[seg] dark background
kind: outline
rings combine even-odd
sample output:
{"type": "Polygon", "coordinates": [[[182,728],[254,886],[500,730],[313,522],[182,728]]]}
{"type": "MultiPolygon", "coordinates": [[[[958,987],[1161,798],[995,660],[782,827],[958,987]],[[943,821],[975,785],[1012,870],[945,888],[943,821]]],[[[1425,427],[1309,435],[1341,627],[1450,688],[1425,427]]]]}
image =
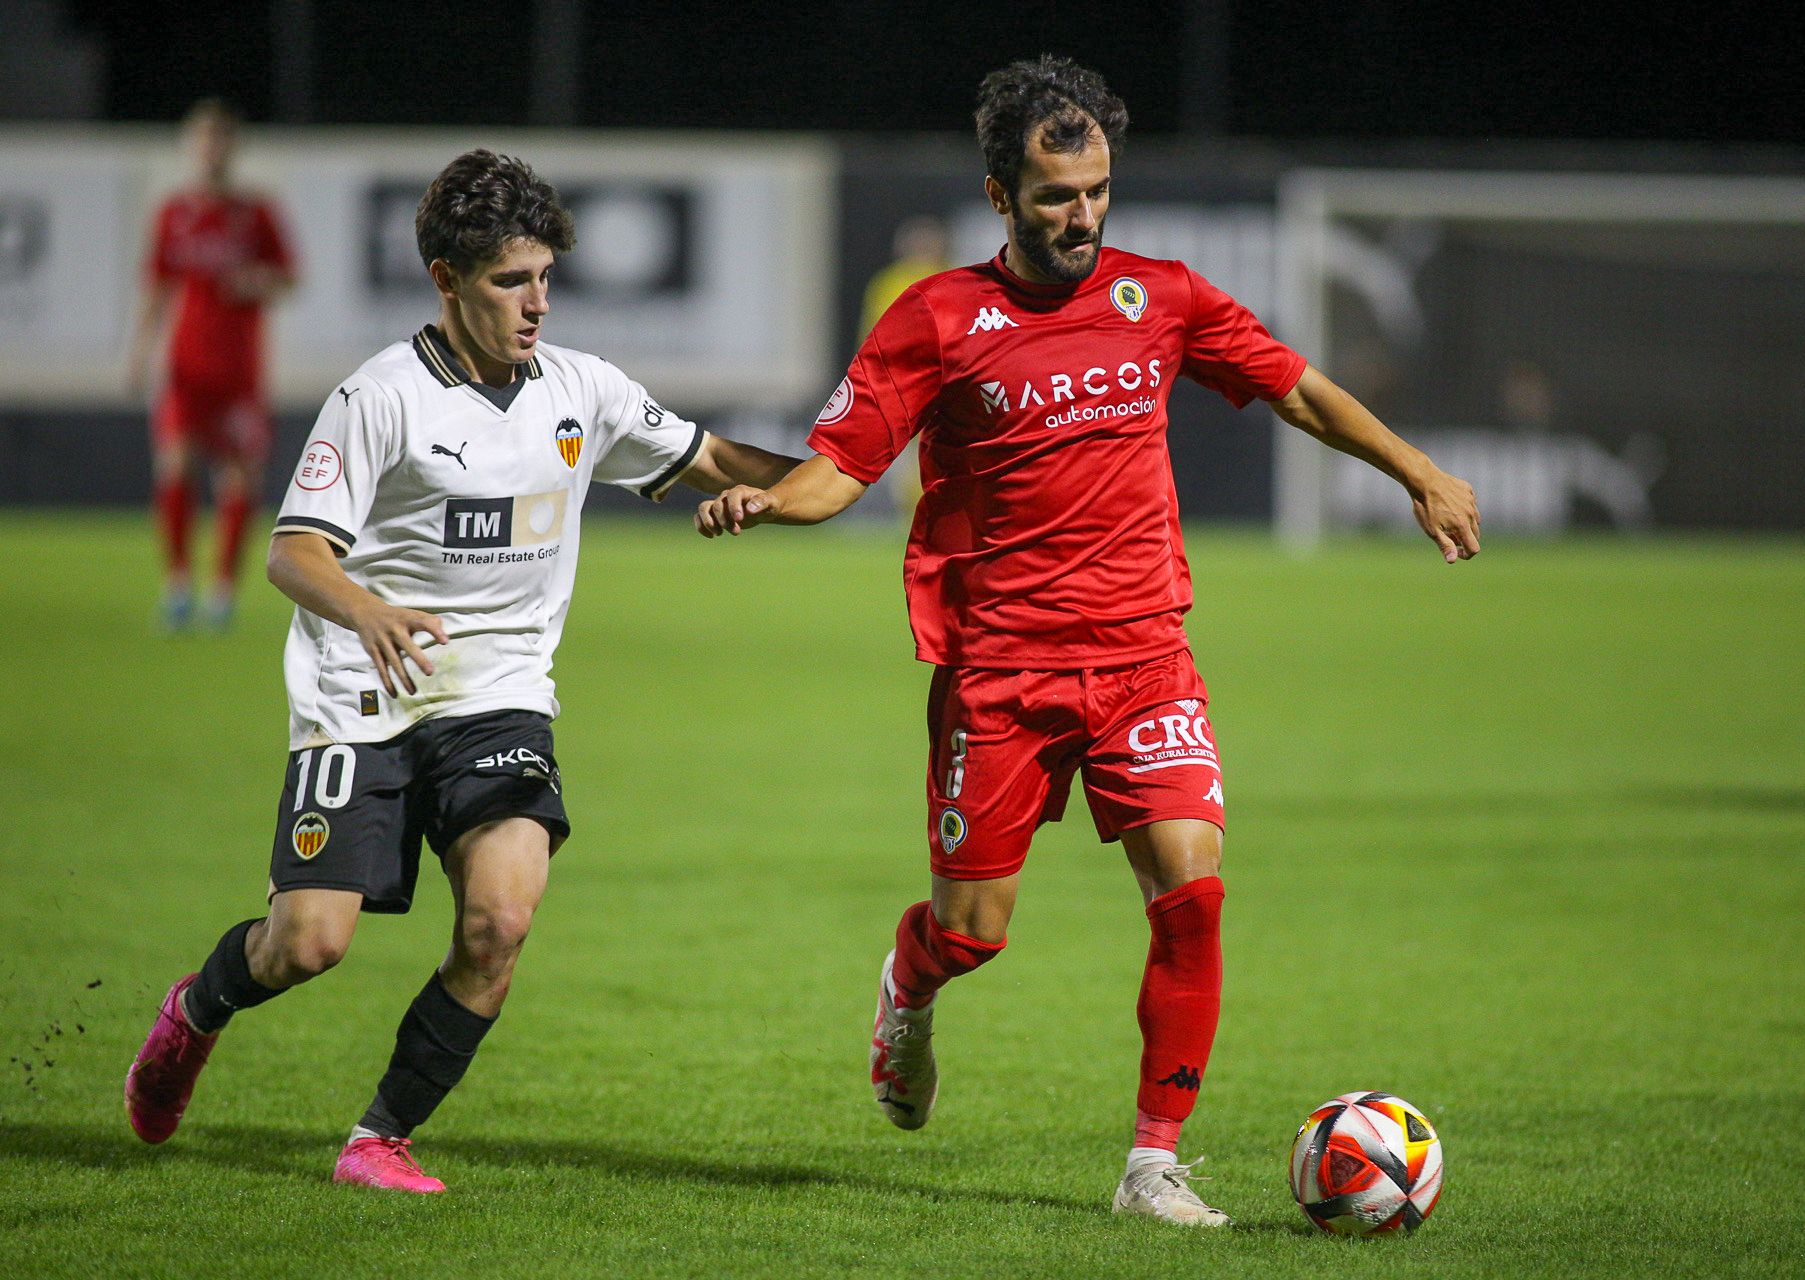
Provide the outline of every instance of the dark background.
{"type": "MultiPolygon", "coordinates": [[[[975,198],[980,173],[969,116],[981,76],[1012,59],[1053,51],[1095,66],[1128,103],[1134,123],[1117,171],[1124,198],[1271,205],[1279,177],[1300,165],[1724,174],[1805,174],[1805,24],[1758,17],[1752,7],[1402,3],[1307,4],[1297,0],[1164,0],[1062,7],[935,0],[905,6],[458,0],[403,4],[371,0],[0,1],[0,120],[177,121],[198,96],[224,95],[257,123],[813,131],[831,136],[841,159],[833,365],[857,346],[862,285],[891,257],[895,226],[913,212],[949,213],[975,198]]],[[[1673,441],[1657,496],[1663,523],[1800,527],[1805,457],[1796,446],[1797,375],[1745,379],[1751,349],[1786,369],[1798,334],[1794,271],[1720,302],[1562,258],[1532,265],[1551,282],[1550,312],[1583,287],[1603,332],[1635,331],[1651,359],[1699,363],[1696,391],[1666,406],[1674,421],[1633,423],[1673,441]],[[1698,315],[1738,308],[1739,323],[1700,326],[1698,315]]],[[[1637,371],[1529,314],[1495,311],[1436,333],[1478,348],[1446,351],[1433,367],[1467,370],[1474,384],[1438,380],[1435,404],[1392,406],[1403,422],[1487,421],[1497,356],[1532,356],[1568,388],[1557,427],[1623,447],[1612,379],[1637,371]]],[[[137,411],[80,414],[79,428],[117,443],[77,472],[64,466],[69,422],[0,405],[0,501],[66,502],[138,492],[147,465],[137,411]]],[[[1184,385],[1173,397],[1171,442],[1187,511],[1257,521],[1271,514],[1272,453],[1267,422],[1184,385]]],[[[277,458],[290,457],[311,416],[287,415],[277,458]]],[[[1482,269],[1450,296],[1501,292],[1482,269]]],[[[1520,286],[1524,263],[1512,258],[1492,270],[1520,286]]]]}
{"type": "Polygon", "coordinates": [[[1760,16],[1758,6],[1455,4],[1373,0],[1344,6],[1289,0],[1169,0],[1065,6],[929,1],[903,6],[811,3],[752,6],[692,3],[440,0],[430,5],[346,0],[193,1],[122,4],[114,0],[39,0],[58,10],[69,34],[98,48],[97,117],[116,120],[173,120],[201,93],[228,95],[254,119],[307,123],[510,124],[889,131],[964,130],[978,79],[1005,60],[1051,50],[1093,64],[1129,102],[1137,132],[1308,138],[1588,139],[1793,143],[1805,141],[1805,92],[1800,89],[1801,24],[1760,16]]]}

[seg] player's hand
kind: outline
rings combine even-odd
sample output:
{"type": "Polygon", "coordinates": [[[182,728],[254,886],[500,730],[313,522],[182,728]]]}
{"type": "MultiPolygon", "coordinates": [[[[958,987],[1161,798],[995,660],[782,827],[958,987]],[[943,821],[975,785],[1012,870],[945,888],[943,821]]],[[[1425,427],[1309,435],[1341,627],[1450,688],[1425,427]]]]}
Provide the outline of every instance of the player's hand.
{"type": "Polygon", "coordinates": [[[736,536],[746,529],[771,519],[775,513],[773,501],[767,491],[739,484],[698,505],[694,520],[696,530],[706,538],[713,538],[725,533],[736,536]]]}
{"type": "Polygon", "coordinates": [[[430,613],[388,605],[379,601],[374,601],[352,619],[354,629],[375,666],[384,689],[391,697],[396,696],[398,687],[411,695],[418,691],[405,662],[410,659],[425,676],[433,675],[434,666],[414,637],[423,632],[442,645],[449,642],[442,620],[430,613]]]}
{"type": "Polygon", "coordinates": [[[1450,564],[1476,556],[1480,550],[1480,518],[1473,489],[1466,481],[1437,469],[1418,493],[1413,494],[1413,511],[1418,524],[1439,547],[1446,562],[1450,564]]]}
{"type": "Polygon", "coordinates": [[[281,272],[264,263],[254,263],[231,268],[224,276],[224,283],[228,292],[236,300],[243,303],[259,303],[268,301],[282,290],[284,278],[281,272]]]}

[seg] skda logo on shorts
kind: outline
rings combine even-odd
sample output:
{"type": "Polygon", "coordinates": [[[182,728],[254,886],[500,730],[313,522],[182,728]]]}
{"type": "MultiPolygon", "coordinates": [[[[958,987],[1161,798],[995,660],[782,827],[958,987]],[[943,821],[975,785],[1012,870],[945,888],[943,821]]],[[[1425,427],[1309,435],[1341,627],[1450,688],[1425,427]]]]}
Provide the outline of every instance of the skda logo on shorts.
{"type": "Polygon", "coordinates": [[[291,840],[296,855],[304,861],[310,860],[318,854],[330,838],[330,825],[319,812],[309,811],[298,818],[293,826],[291,840]]]}
{"type": "Polygon", "coordinates": [[[968,824],[963,814],[956,808],[949,807],[942,812],[938,826],[938,833],[943,852],[948,855],[952,854],[968,835],[968,824]]]}
{"type": "Polygon", "coordinates": [[[474,762],[473,767],[479,769],[503,768],[517,765],[522,777],[539,779],[545,782],[555,794],[561,794],[561,777],[558,768],[545,757],[527,747],[519,747],[480,758],[474,762]]]}

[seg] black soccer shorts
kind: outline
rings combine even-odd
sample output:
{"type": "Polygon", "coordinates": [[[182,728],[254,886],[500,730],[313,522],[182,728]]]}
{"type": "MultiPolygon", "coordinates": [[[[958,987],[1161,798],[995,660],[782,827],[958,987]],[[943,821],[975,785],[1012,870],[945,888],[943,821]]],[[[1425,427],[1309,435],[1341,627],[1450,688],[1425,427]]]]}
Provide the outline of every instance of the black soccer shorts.
{"type": "Polygon", "coordinates": [[[386,742],[329,745],[291,752],[279,813],[270,869],[271,893],[300,888],[346,889],[364,894],[364,912],[406,913],[417,881],[422,836],[441,859],[459,836],[484,823],[518,815],[538,821],[551,833],[553,850],[570,834],[548,717],[527,711],[504,711],[470,716],[427,719],[386,742]]]}

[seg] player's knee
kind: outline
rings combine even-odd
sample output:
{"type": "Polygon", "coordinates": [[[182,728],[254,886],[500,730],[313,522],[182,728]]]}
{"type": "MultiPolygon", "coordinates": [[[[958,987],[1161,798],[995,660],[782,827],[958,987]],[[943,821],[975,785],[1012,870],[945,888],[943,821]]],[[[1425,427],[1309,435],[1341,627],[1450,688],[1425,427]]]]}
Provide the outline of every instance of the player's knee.
{"type": "Polygon", "coordinates": [[[351,939],[349,933],[326,928],[300,930],[281,940],[278,950],[278,965],[297,983],[320,975],[337,965],[348,952],[351,939]]]}
{"type": "Polygon", "coordinates": [[[533,914],[530,908],[510,903],[468,910],[459,925],[462,949],[476,968],[487,976],[498,977],[505,974],[523,946],[530,929],[533,914]]]}

